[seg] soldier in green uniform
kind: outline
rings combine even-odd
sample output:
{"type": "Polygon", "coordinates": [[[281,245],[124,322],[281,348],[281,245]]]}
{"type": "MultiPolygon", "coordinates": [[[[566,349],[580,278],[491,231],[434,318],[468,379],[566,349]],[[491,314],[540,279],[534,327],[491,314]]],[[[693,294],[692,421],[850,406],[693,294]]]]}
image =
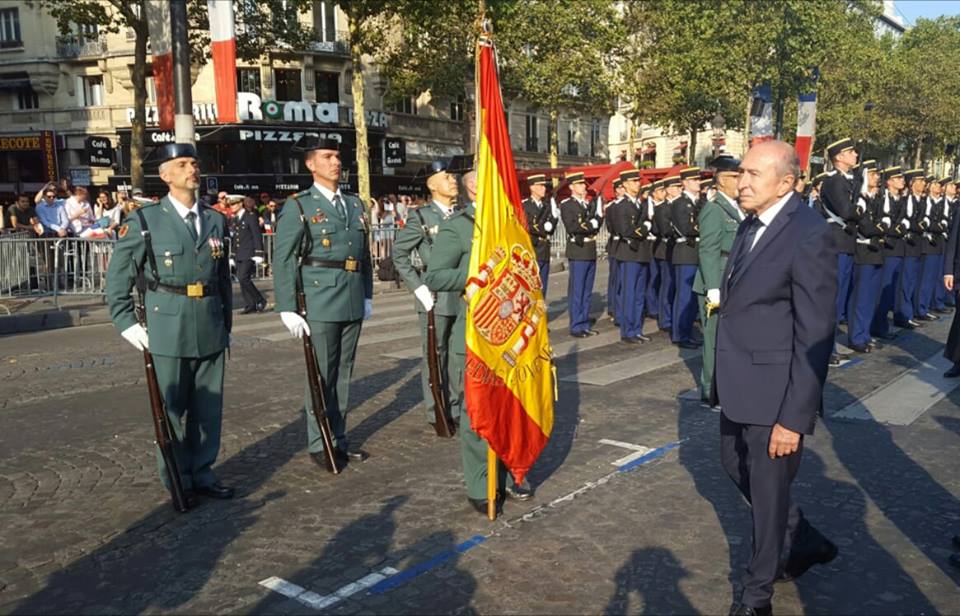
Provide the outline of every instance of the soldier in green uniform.
{"type": "MultiPolygon", "coordinates": [[[[109,264],[106,293],[112,320],[123,337],[139,350],[150,349],[173,435],[173,450],[181,475],[180,479],[190,506],[198,493],[215,498],[232,498],[235,490],[220,484],[212,470],[220,447],[224,370],[224,350],[229,346],[232,300],[224,216],[211,208],[200,206],[195,199],[200,177],[196,150],[192,144],[167,144],[153,153],[153,162],[159,163],[159,174],[170,190],[161,201],[135,210],[118,230],[119,239],[109,264]],[[137,321],[131,290],[140,272],[144,278],[146,328],[137,321]]],[[[162,457],[158,455],[161,479],[169,484],[162,457]]]]}
{"type": "Polygon", "coordinates": [[[700,237],[699,248],[699,264],[694,283],[694,291],[697,295],[701,322],[703,326],[704,345],[702,359],[701,386],[701,399],[706,403],[710,398],[715,362],[715,347],[718,313],[708,314],[708,305],[711,309],[719,307],[722,275],[739,226],[744,217],[737,203],[739,169],[740,161],[730,156],[720,156],[709,164],[715,171],[714,178],[717,190],[716,194],[700,211],[698,219],[700,237]]]}
{"type": "MultiPolygon", "coordinates": [[[[487,443],[471,429],[468,409],[463,402],[464,388],[464,372],[466,353],[465,335],[466,331],[466,299],[458,302],[458,312],[451,336],[448,377],[451,385],[451,397],[458,401],[459,416],[453,418],[458,422],[464,475],[469,502],[480,514],[487,514],[487,443]]],[[[461,297],[466,287],[474,227],[475,209],[472,205],[463,210],[459,210],[448,220],[442,223],[435,240],[423,279],[430,290],[437,292],[452,292],[461,297]]],[[[505,493],[512,498],[525,501],[533,494],[526,482],[517,487],[501,463],[498,472],[498,495],[505,493]]]]}
{"type": "MultiPolygon", "coordinates": [[[[457,177],[448,171],[448,164],[444,161],[438,161],[431,164],[423,173],[427,187],[432,196],[431,202],[408,213],[406,225],[398,231],[393,249],[394,264],[408,290],[414,294],[417,314],[419,318],[422,344],[421,381],[427,420],[431,424],[435,423],[435,406],[429,383],[429,371],[427,359],[427,313],[433,308],[436,331],[437,350],[441,371],[445,374],[448,369],[448,357],[450,338],[460,303],[459,293],[453,292],[440,292],[435,296],[423,282],[423,277],[440,224],[454,214],[458,189],[457,177]],[[420,261],[414,265],[415,257],[420,261]]],[[[452,417],[459,417],[459,408],[453,407],[460,402],[451,397],[449,379],[444,377],[444,393],[452,417]]]]}
{"type": "MultiPolygon", "coordinates": [[[[371,316],[373,279],[368,237],[368,227],[363,204],[356,195],[342,193],[338,186],[341,170],[339,142],[328,138],[305,136],[295,144],[295,151],[304,152],[305,162],[315,182],[309,189],[294,195],[285,202],[277,227],[273,263],[276,310],[292,335],[299,338],[306,334],[311,335],[324,385],[324,398],[337,456],[344,462],[361,462],[369,456],[363,451],[349,449],[346,433],[349,388],[362,321],[371,316]],[[296,291],[298,278],[302,278],[307,310],[306,320],[297,313],[296,291]]],[[[312,410],[310,391],[307,384],[304,402],[308,432],[308,451],[315,462],[325,469],[322,438],[312,410]]]]}

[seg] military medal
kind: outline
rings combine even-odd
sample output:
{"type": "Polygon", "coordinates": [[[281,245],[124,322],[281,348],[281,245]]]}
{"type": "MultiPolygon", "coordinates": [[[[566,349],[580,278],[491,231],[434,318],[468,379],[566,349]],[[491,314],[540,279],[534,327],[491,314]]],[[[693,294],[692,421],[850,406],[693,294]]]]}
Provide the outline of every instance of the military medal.
{"type": "Polygon", "coordinates": [[[324,222],[326,220],[326,216],[324,212],[318,208],[316,211],[316,215],[312,219],[315,224],[324,222]]]}
{"type": "Polygon", "coordinates": [[[172,267],[173,263],[173,260],[171,259],[171,255],[170,251],[165,251],[164,256],[165,257],[164,261],[164,265],[167,267],[172,267]]]}
{"type": "Polygon", "coordinates": [[[211,253],[212,258],[217,259],[221,258],[223,254],[222,243],[220,239],[215,237],[211,237],[208,241],[210,247],[211,253]]]}
{"type": "Polygon", "coordinates": [[[328,237],[324,237],[321,242],[322,246],[325,248],[329,248],[331,244],[330,240],[328,237]]]}

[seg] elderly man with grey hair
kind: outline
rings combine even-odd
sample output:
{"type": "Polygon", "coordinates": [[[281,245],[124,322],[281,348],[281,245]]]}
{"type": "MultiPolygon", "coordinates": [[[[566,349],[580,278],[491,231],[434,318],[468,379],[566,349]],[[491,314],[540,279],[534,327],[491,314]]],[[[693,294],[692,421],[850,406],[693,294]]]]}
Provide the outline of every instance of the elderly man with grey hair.
{"type": "Polygon", "coordinates": [[[748,216],[740,225],[721,281],[720,316],[717,329],[716,362],[711,404],[721,404],[721,457],[724,468],[751,507],[753,522],[753,550],[743,581],[743,592],[733,614],[770,614],[774,582],[797,578],[813,565],[829,562],[837,555],[837,548],[806,521],[801,511],[791,500],[790,487],[800,465],[804,435],[811,435],[822,406],[822,392],[834,337],[837,254],[830,228],[816,212],[803,204],[793,189],[800,168],[793,146],[780,141],[771,141],[752,147],[740,164],[739,203],[748,216]]]}

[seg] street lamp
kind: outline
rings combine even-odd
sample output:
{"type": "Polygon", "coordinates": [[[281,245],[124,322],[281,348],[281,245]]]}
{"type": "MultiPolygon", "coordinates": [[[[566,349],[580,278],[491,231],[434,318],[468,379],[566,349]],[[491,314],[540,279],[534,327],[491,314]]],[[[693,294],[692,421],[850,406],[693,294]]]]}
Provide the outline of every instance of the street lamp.
{"type": "Polygon", "coordinates": [[[718,110],[712,119],[711,122],[713,137],[713,157],[715,158],[718,154],[720,141],[724,139],[725,135],[725,119],[722,114],[718,110]]]}

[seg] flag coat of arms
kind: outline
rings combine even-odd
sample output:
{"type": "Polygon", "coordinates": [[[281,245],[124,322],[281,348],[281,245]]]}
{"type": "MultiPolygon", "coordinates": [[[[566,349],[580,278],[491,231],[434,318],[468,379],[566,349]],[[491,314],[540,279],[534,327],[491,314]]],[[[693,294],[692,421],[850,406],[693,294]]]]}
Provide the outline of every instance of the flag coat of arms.
{"type": "Polygon", "coordinates": [[[465,294],[468,302],[466,326],[465,400],[473,430],[485,440],[510,471],[519,485],[546,444],[553,426],[553,390],[552,353],[547,334],[547,316],[536,258],[526,226],[504,112],[493,43],[489,35],[483,35],[477,46],[478,125],[476,218],[465,294]]]}

